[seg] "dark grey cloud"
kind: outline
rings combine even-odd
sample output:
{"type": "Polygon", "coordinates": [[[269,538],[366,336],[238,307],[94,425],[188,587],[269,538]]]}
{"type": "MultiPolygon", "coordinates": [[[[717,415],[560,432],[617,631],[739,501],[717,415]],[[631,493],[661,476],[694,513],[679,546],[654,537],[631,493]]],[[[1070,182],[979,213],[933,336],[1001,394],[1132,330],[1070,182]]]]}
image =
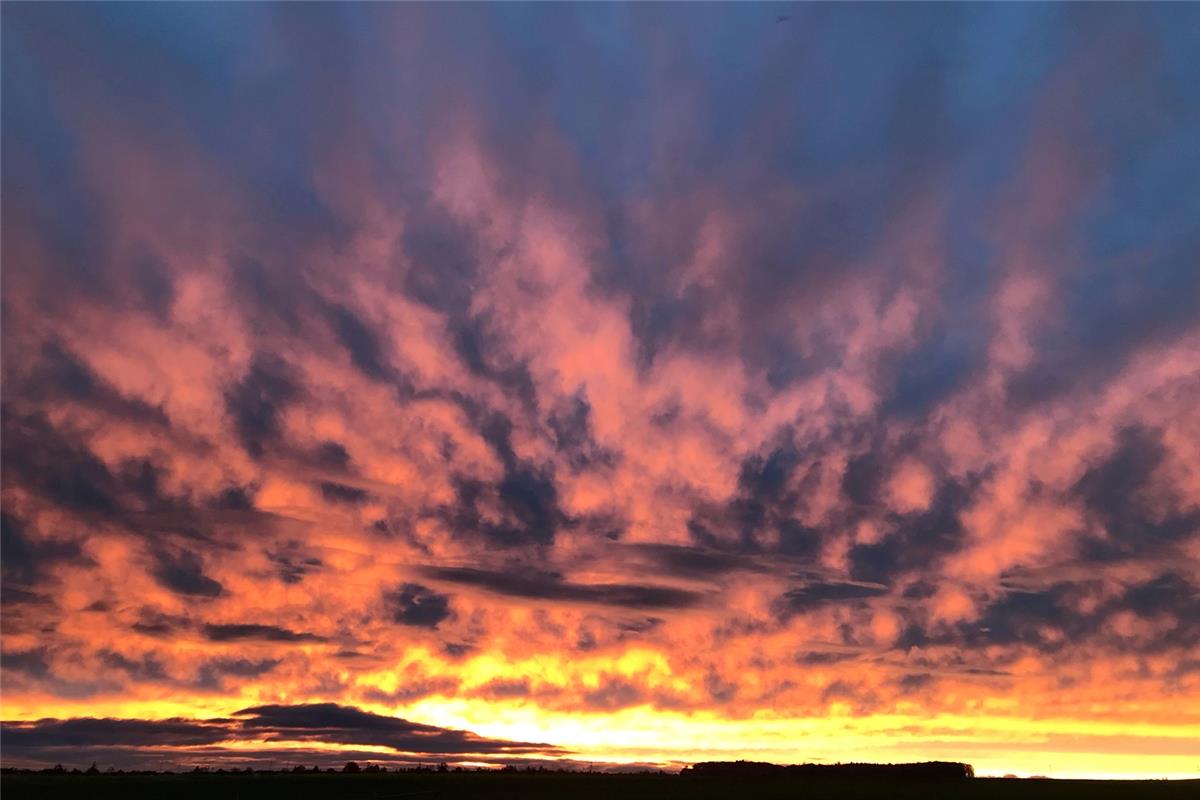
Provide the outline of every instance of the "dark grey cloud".
{"type": "Polygon", "coordinates": [[[193,685],[198,688],[211,691],[220,691],[226,688],[229,679],[241,680],[257,678],[269,673],[282,663],[281,659],[270,658],[254,660],[243,658],[217,658],[204,661],[199,668],[193,685]]]}
{"type": "MultiPolygon", "coordinates": [[[[400,718],[375,714],[352,707],[329,703],[290,706],[266,705],[243,709],[229,718],[194,720],[178,718],[159,720],[81,718],[0,722],[7,758],[61,760],[67,753],[81,758],[94,751],[127,748],[134,752],[165,748],[194,748],[247,739],[265,740],[270,743],[301,742],[388,747],[399,753],[417,753],[431,759],[440,757],[537,755],[558,756],[565,753],[559,748],[543,744],[487,738],[468,732],[415,723],[400,718]]],[[[224,664],[225,670],[242,668],[236,664],[224,664]]],[[[261,665],[250,664],[247,669],[258,669],[261,665]]],[[[272,750],[271,743],[261,749],[272,750]]]]}
{"type": "Polygon", "coordinates": [[[815,650],[802,652],[796,656],[796,662],[808,666],[821,666],[835,664],[859,658],[859,653],[853,652],[841,652],[829,650],[815,650]]]}
{"type": "Polygon", "coordinates": [[[414,583],[405,583],[394,591],[387,594],[385,600],[390,610],[391,618],[397,623],[418,627],[435,628],[452,614],[449,606],[450,596],[438,593],[420,584],[414,583]]]}
{"type": "Polygon", "coordinates": [[[212,500],[210,505],[214,510],[223,511],[254,511],[254,499],[255,491],[253,487],[236,486],[224,489],[212,500]]]}
{"type": "Polygon", "coordinates": [[[245,375],[227,390],[224,397],[226,409],[232,418],[237,432],[243,445],[250,454],[257,457],[262,455],[266,446],[278,439],[281,412],[286,405],[300,396],[301,388],[293,368],[280,358],[267,354],[257,354],[245,375]]]}
{"type": "Polygon", "coordinates": [[[981,350],[987,343],[980,323],[955,319],[953,332],[941,326],[915,348],[898,357],[893,368],[892,386],[884,402],[884,411],[887,416],[908,419],[919,418],[970,380],[979,369],[982,361],[981,350]]]}
{"type": "Polygon", "coordinates": [[[472,691],[475,696],[493,699],[527,698],[532,696],[533,690],[528,678],[510,679],[494,679],[472,691]]]}
{"type": "Polygon", "coordinates": [[[1072,489],[1072,495],[1080,500],[1100,529],[1099,535],[1090,537],[1083,542],[1083,555],[1093,561],[1110,561],[1157,551],[1200,531],[1200,511],[1178,498],[1158,496],[1151,499],[1144,495],[1145,490],[1156,485],[1154,472],[1163,462],[1167,453],[1160,430],[1141,426],[1130,426],[1119,431],[1114,448],[1104,459],[1087,470],[1072,489]],[[1166,511],[1152,506],[1168,502],[1166,511]]]}
{"type": "Polygon", "coordinates": [[[351,458],[344,445],[335,441],[324,441],[316,448],[312,455],[313,463],[322,468],[334,471],[346,471],[349,467],[351,458]]]}
{"type": "Polygon", "coordinates": [[[455,479],[455,502],[434,511],[457,535],[482,537],[490,545],[507,548],[551,545],[559,528],[572,522],[559,507],[557,487],[553,467],[536,465],[518,457],[511,443],[512,421],[501,413],[487,413],[472,409],[472,416],[479,417],[480,434],[496,453],[504,466],[504,473],[499,481],[492,483],[460,476],[455,479]],[[504,513],[499,521],[482,514],[479,507],[485,502],[498,504],[504,513]]]}
{"type": "Polygon", "coordinates": [[[592,710],[613,711],[643,703],[646,699],[646,695],[643,689],[635,684],[623,679],[609,677],[602,680],[596,688],[585,691],[581,697],[583,703],[585,707],[592,710]]]}
{"type": "Polygon", "coordinates": [[[859,582],[814,581],[788,590],[776,600],[774,608],[777,614],[784,618],[809,611],[831,603],[851,603],[863,601],[886,594],[889,588],[882,585],[859,582]]]}
{"type": "Polygon", "coordinates": [[[702,547],[645,543],[621,545],[624,549],[645,559],[656,571],[683,578],[711,578],[738,571],[765,572],[771,569],[767,559],[744,554],[702,547]]]}
{"type": "Polygon", "coordinates": [[[103,649],[98,653],[99,663],[109,670],[122,672],[132,681],[138,683],[168,683],[172,682],[165,665],[152,653],[133,658],[109,649],[103,649]]]}
{"type": "Polygon", "coordinates": [[[1023,645],[1045,653],[1055,653],[1092,643],[1118,651],[1129,647],[1129,642],[1116,632],[1112,621],[1116,614],[1129,613],[1156,623],[1135,634],[1138,651],[1145,653],[1193,649],[1200,646],[1200,590],[1179,574],[1168,571],[1151,579],[1126,587],[1122,593],[1095,605],[1092,599],[1100,578],[1058,582],[1041,589],[1010,591],[987,606],[975,621],[959,623],[954,629],[934,631],[928,636],[931,642],[973,648],[995,645],[1023,645]]]}
{"type": "Polygon", "coordinates": [[[1185,652],[1200,649],[1200,586],[1191,583],[1179,574],[1168,572],[1149,581],[1130,587],[1120,599],[1113,604],[1114,609],[1129,609],[1145,618],[1165,618],[1169,623],[1169,627],[1154,632],[1153,645],[1156,649],[1178,648],[1185,652]]]}
{"type": "Polygon", "coordinates": [[[118,480],[88,448],[57,429],[40,413],[20,414],[5,406],[0,412],[3,417],[3,440],[0,444],[0,462],[3,468],[3,480],[6,485],[19,485],[44,497],[58,506],[80,513],[115,513],[120,509],[118,480]]]}
{"type": "Polygon", "coordinates": [[[21,673],[37,677],[46,675],[50,670],[50,659],[48,651],[43,647],[28,650],[14,651],[4,651],[0,656],[0,664],[5,672],[14,673],[21,673]]]}
{"type": "MultiPolygon", "coordinates": [[[[1126,273],[1128,266],[1110,252],[1112,232],[1128,226],[1129,206],[1118,213],[1110,200],[1105,224],[1097,220],[1091,234],[1094,266],[1063,278],[1064,310],[1053,325],[1039,331],[1033,342],[1034,361],[1006,386],[1010,405],[1023,411],[1075,391],[1089,391],[1103,385],[1144,348],[1170,341],[1196,324],[1195,304],[1188,299],[1200,293],[1200,273],[1189,264],[1200,245],[1200,238],[1193,229],[1181,228],[1173,232],[1160,231],[1155,254],[1143,259],[1139,280],[1131,282],[1126,273]]],[[[1126,181],[1141,182],[1145,179],[1130,176],[1145,163],[1121,164],[1115,184],[1126,181]]],[[[1153,114],[1177,113],[1174,101],[1162,99],[1153,114]]],[[[1200,158],[1191,153],[1190,172],[1200,176],[1200,158]]],[[[1143,195],[1143,204],[1153,205],[1156,201],[1143,195]]],[[[1143,94],[1139,91],[1128,94],[1131,99],[1143,94]]]]}
{"type": "Polygon", "coordinates": [[[916,693],[929,687],[936,680],[935,676],[928,673],[909,673],[902,676],[894,682],[901,693],[906,695],[916,693]]]}
{"type": "Polygon", "coordinates": [[[5,747],[14,751],[49,748],[84,748],[102,746],[152,747],[157,746],[181,747],[214,744],[231,738],[229,727],[220,720],[210,721],[187,720],[179,718],[158,720],[77,718],[73,719],[44,719],[27,722],[4,721],[3,728],[5,747]]]}
{"type": "Polygon", "coordinates": [[[856,545],[850,550],[851,576],[856,580],[889,583],[902,573],[926,571],[939,559],[956,551],[962,546],[965,534],[960,514],[969,504],[978,480],[967,483],[946,480],[939,486],[927,510],[908,514],[894,514],[888,518],[894,528],[876,543],[856,545]]]}
{"type": "Polygon", "coordinates": [[[97,374],[59,341],[51,339],[42,344],[40,360],[34,365],[27,385],[21,386],[21,395],[30,399],[47,400],[69,400],[102,410],[114,417],[137,421],[145,425],[164,428],[170,425],[161,408],[149,404],[142,400],[125,396],[97,374]]]}
{"type": "Polygon", "coordinates": [[[330,481],[322,481],[319,486],[323,498],[331,502],[352,505],[358,505],[370,500],[371,493],[363,489],[341,483],[330,481]]]}
{"type": "Polygon", "coordinates": [[[466,567],[425,567],[421,573],[432,579],[476,587],[500,594],[537,600],[591,603],[610,606],[646,609],[678,609],[697,606],[704,596],[697,592],[668,586],[617,583],[611,584],[588,584],[574,583],[564,580],[561,574],[524,567],[515,567],[509,571],[492,571],[466,567]]]}
{"type": "Polygon", "coordinates": [[[729,550],[745,554],[770,552],[790,558],[801,558],[814,556],[821,545],[822,531],[807,526],[799,520],[808,486],[819,466],[819,457],[815,453],[800,453],[792,442],[788,431],[782,431],[782,442],[764,453],[752,453],[743,460],[738,473],[737,492],[731,500],[720,506],[697,506],[688,524],[689,535],[697,544],[716,551],[729,550]]]}
{"type": "Polygon", "coordinates": [[[502,414],[492,414],[484,422],[481,432],[484,438],[493,448],[504,464],[505,474],[495,488],[498,498],[508,513],[509,523],[487,526],[488,538],[507,544],[535,543],[546,544],[552,543],[556,530],[565,518],[557,504],[557,488],[552,470],[537,467],[518,458],[511,443],[512,422],[502,414]]]}
{"type": "Polygon", "coordinates": [[[154,637],[169,637],[178,632],[191,628],[191,622],[187,617],[169,614],[153,609],[143,609],[140,614],[139,619],[131,625],[132,629],[144,635],[154,637]]]}
{"type": "Polygon", "coordinates": [[[244,709],[233,714],[243,735],[295,741],[317,741],[356,745],[375,745],[389,747],[398,751],[434,754],[541,753],[553,752],[558,749],[542,744],[487,739],[471,733],[415,723],[396,717],[378,715],[351,707],[326,703],[291,706],[267,705],[244,709]]]}
{"type": "Polygon", "coordinates": [[[322,642],[324,638],[311,633],[299,632],[273,625],[245,623],[233,624],[205,624],[202,629],[204,636],[211,642],[258,641],[280,643],[299,642],[322,642]]]}
{"type": "Polygon", "coordinates": [[[25,522],[8,512],[0,512],[0,568],[4,580],[28,586],[39,583],[45,576],[46,570],[54,564],[61,562],[80,564],[90,564],[94,563],[84,555],[81,545],[74,540],[51,538],[31,538],[25,522]]]}
{"type": "Polygon", "coordinates": [[[620,460],[620,453],[599,445],[594,439],[591,421],[591,407],[585,390],[581,388],[573,397],[567,399],[549,413],[546,421],[558,452],[565,457],[570,469],[576,473],[592,468],[614,467],[620,460]]]}
{"type": "Polygon", "coordinates": [[[220,596],[225,591],[222,584],[204,573],[203,564],[198,556],[190,551],[182,551],[176,554],[160,551],[155,556],[155,564],[152,574],[160,585],[178,594],[200,597],[213,598],[220,596]]]}
{"type": "MultiPolygon", "coordinates": [[[[19,414],[6,405],[3,410],[3,453],[0,457],[4,486],[19,487],[51,504],[80,516],[100,519],[163,545],[163,538],[177,536],[195,541],[210,540],[213,512],[230,509],[212,509],[225,501],[246,499],[229,496],[207,499],[202,506],[195,505],[192,498],[168,494],[167,469],[147,457],[127,459],[110,467],[92,452],[80,433],[66,426],[56,427],[41,413],[19,414]]],[[[56,537],[60,549],[67,541],[61,537],[56,537]]]]}
{"type": "Polygon", "coordinates": [[[275,566],[276,574],[281,581],[287,584],[298,584],[309,574],[324,567],[324,563],[321,558],[305,552],[302,543],[295,541],[289,541],[283,543],[275,549],[267,550],[266,556],[275,566]]]}
{"type": "Polygon", "coordinates": [[[490,320],[486,314],[472,309],[472,301],[477,284],[477,273],[480,264],[476,230],[455,219],[446,209],[417,200],[412,211],[412,224],[405,227],[403,244],[411,265],[405,276],[404,290],[410,297],[446,315],[452,344],[459,359],[470,372],[491,382],[520,399],[523,409],[530,411],[536,408],[534,383],[526,364],[498,347],[489,329],[490,320]]]}
{"type": "Polygon", "coordinates": [[[329,303],[326,307],[326,315],[337,339],[349,353],[353,364],[367,376],[379,380],[387,379],[391,373],[376,333],[347,307],[329,303]]]}

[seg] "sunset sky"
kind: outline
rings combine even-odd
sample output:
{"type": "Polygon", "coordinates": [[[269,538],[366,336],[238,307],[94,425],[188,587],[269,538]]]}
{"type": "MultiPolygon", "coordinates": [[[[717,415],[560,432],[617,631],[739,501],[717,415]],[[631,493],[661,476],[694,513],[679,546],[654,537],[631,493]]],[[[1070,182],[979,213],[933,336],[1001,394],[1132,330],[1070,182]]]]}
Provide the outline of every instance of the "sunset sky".
{"type": "Polygon", "coordinates": [[[697,760],[971,762],[979,774],[1200,777],[1200,5],[89,5],[4,3],[2,25],[2,758],[4,766],[160,767],[437,762],[680,766],[697,760]]]}

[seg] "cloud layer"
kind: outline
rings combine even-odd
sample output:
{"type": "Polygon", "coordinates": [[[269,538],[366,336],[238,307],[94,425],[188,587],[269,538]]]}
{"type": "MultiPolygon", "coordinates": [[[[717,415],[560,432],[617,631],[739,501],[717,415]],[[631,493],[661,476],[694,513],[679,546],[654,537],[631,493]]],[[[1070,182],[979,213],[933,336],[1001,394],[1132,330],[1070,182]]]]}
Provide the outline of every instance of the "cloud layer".
{"type": "Polygon", "coordinates": [[[144,748],[288,743],[477,760],[530,756],[666,763],[738,754],[789,760],[969,760],[984,772],[1195,774],[1200,718],[1200,346],[1200,65],[1189,45],[1200,15],[1191,7],[797,7],[785,23],[764,7],[46,6],[9,8],[3,29],[3,666],[6,763],[48,747],[117,748],[116,761],[144,748]]]}

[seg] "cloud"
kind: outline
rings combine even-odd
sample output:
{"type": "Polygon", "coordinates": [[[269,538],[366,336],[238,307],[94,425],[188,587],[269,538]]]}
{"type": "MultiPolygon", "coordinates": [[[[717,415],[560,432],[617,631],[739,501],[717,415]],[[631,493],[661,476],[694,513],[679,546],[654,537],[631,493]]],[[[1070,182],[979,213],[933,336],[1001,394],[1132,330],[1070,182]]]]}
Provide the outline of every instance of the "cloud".
{"type": "Polygon", "coordinates": [[[165,588],[182,595],[212,598],[220,597],[224,590],[222,584],[204,573],[202,562],[194,552],[182,551],[177,554],[162,552],[155,555],[157,563],[153,574],[157,581],[165,588]]]}
{"type": "Polygon", "coordinates": [[[385,597],[392,610],[392,617],[394,621],[401,624],[420,627],[435,628],[452,614],[449,606],[450,596],[435,592],[419,583],[405,583],[385,597]]]}
{"type": "Polygon", "coordinates": [[[0,542],[2,546],[3,572],[6,581],[26,585],[36,584],[43,578],[45,571],[58,561],[89,565],[93,563],[84,555],[81,545],[74,541],[54,538],[32,541],[25,532],[26,524],[19,519],[6,513],[0,513],[0,542]]]}
{"type": "Polygon", "coordinates": [[[298,632],[272,625],[239,623],[233,624],[207,624],[202,628],[206,638],[213,642],[253,641],[278,642],[315,642],[324,641],[323,638],[310,633],[298,632]]]}
{"type": "Polygon", "coordinates": [[[387,377],[389,370],[384,363],[377,337],[363,322],[348,309],[340,306],[332,305],[327,309],[328,318],[338,340],[349,351],[353,364],[370,377],[378,379],[387,377]]]}
{"type": "Polygon", "coordinates": [[[320,484],[321,495],[328,501],[352,504],[362,503],[370,498],[370,493],[364,490],[338,483],[326,481],[320,484]]]}
{"type": "Polygon", "coordinates": [[[446,755],[510,753],[551,753],[555,748],[539,744],[489,739],[466,732],[413,723],[403,719],[383,716],[336,704],[309,704],[297,706],[266,705],[240,710],[234,714],[243,732],[248,735],[299,741],[316,741],[385,746],[398,751],[446,755]]]}
{"type": "Polygon", "coordinates": [[[643,609],[678,609],[691,607],[701,603],[702,595],[692,591],[665,586],[628,584],[584,584],[565,581],[560,574],[522,569],[509,572],[483,570],[464,567],[425,567],[421,572],[431,579],[481,588],[498,594],[538,600],[575,602],[643,609]]]}
{"type": "Polygon", "coordinates": [[[1170,755],[1133,764],[1003,748],[1006,740],[1061,737],[1082,727],[1172,735],[1194,728],[1197,560],[1200,556],[1200,317],[1195,307],[1197,131],[1193,9],[926,7],[798,10],[791,25],[772,25],[753,4],[697,7],[570,7],[552,13],[499,4],[474,13],[434,6],[238,7],[31,4],[6,11],[2,52],[5,156],[0,416],[5,705],[29,732],[51,715],[95,719],[95,749],[139,750],[109,717],[195,713],[198,743],[217,764],[260,732],[276,751],[370,753],[427,736],[454,754],[475,741],[455,728],[545,730],[596,759],[676,761],[716,745],[762,757],[803,729],[815,758],[895,760],[894,716],[908,744],[987,741],[994,770],[1195,772],[1170,755]],[[930,719],[961,719],[969,732],[931,731],[930,719]],[[395,709],[408,723],[353,709],[395,709]]]}
{"type": "Polygon", "coordinates": [[[881,596],[889,590],[885,585],[862,582],[813,582],[788,590],[777,601],[777,607],[784,616],[807,611],[829,603],[857,602],[881,596]]]}
{"type": "Polygon", "coordinates": [[[100,746],[128,746],[132,747],[169,746],[177,747],[213,744],[230,739],[229,729],[223,724],[180,719],[154,720],[78,718],[80,719],[46,719],[29,722],[4,722],[5,745],[16,751],[45,748],[82,748],[100,746]]]}
{"type": "Polygon", "coordinates": [[[397,717],[387,717],[336,704],[309,704],[294,706],[270,705],[241,709],[228,718],[197,720],[178,718],[155,720],[95,718],[43,719],[32,721],[4,721],[3,728],[6,749],[15,760],[40,760],[85,757],[94,750],[125,761],[155,754],[181,765],[198,756],[210,755],[215,751],[196,749],[248,739],[269,743],[260,748],[269,754],[274,743],[339,744],[386,747],[398,752],[456,760],[468,756],[563,755],[563,750],[546,745],[486,738],[468,732],[413,723],[397,717]],[[112,748],[128,748],[123,753],[112,748]]]}
{"type": "Polygon", "coordinates": [[[111,513],[119,510],[118,479],[87,447],[72,439],[54,426],[41,414],[19,415],[10,410],[4,413],[4,431],[3,460],[9,481],[17,482],[54,503],[79,512],[111,513]]]}
{"type": "Polygon", "coordinates": [[[737,553],[691,546],[646,543],[636,544],[623,545],[635,555],[642,557],[664,573],[683,578],[710,578],[737,571],[762,572],[769,571],[780,562],[771,563],[767,560],[737,553]]]}
{"type": "Polygon", "coordinates": [[[261,456],[266,446],[280,435],[280,415],[285,405],[296,398],[301,391],[294,373],[286,361],[266,354],[256,357],[247,373],[225,392],[225,405],[243,445],[252,456],[261,456]]]}

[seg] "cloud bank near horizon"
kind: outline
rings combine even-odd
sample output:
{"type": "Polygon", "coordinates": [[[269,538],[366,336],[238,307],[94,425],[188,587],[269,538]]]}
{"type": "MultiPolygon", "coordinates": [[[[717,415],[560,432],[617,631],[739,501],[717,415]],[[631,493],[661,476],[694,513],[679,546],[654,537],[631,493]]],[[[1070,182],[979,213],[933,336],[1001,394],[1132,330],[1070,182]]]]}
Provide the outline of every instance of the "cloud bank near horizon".
{"type": "MultiPolygon", "coordinates": [[[[375,738],[265,725],[266,737],[360,748],[428,723],[448,759],[465,735],[490,758],[512,742],[545,742],[589,759],[667,761],[759,753],[776,760],[952,758],[1031,771],[1194,773],[1200,721],[1200,465],[1200,65],[1190,47],[1200,14],[1190,7],[797,7],[785,25],[763,7],[53,6],[10,7],[3,28],[3,659],[5,739],[72,736],[101,720],[238,739],[255,725],[237,709],[334,708],[386,723],[375,738]]],[[[120,727],[87,740],[88,747],[126,747],[120,727]]]]}

